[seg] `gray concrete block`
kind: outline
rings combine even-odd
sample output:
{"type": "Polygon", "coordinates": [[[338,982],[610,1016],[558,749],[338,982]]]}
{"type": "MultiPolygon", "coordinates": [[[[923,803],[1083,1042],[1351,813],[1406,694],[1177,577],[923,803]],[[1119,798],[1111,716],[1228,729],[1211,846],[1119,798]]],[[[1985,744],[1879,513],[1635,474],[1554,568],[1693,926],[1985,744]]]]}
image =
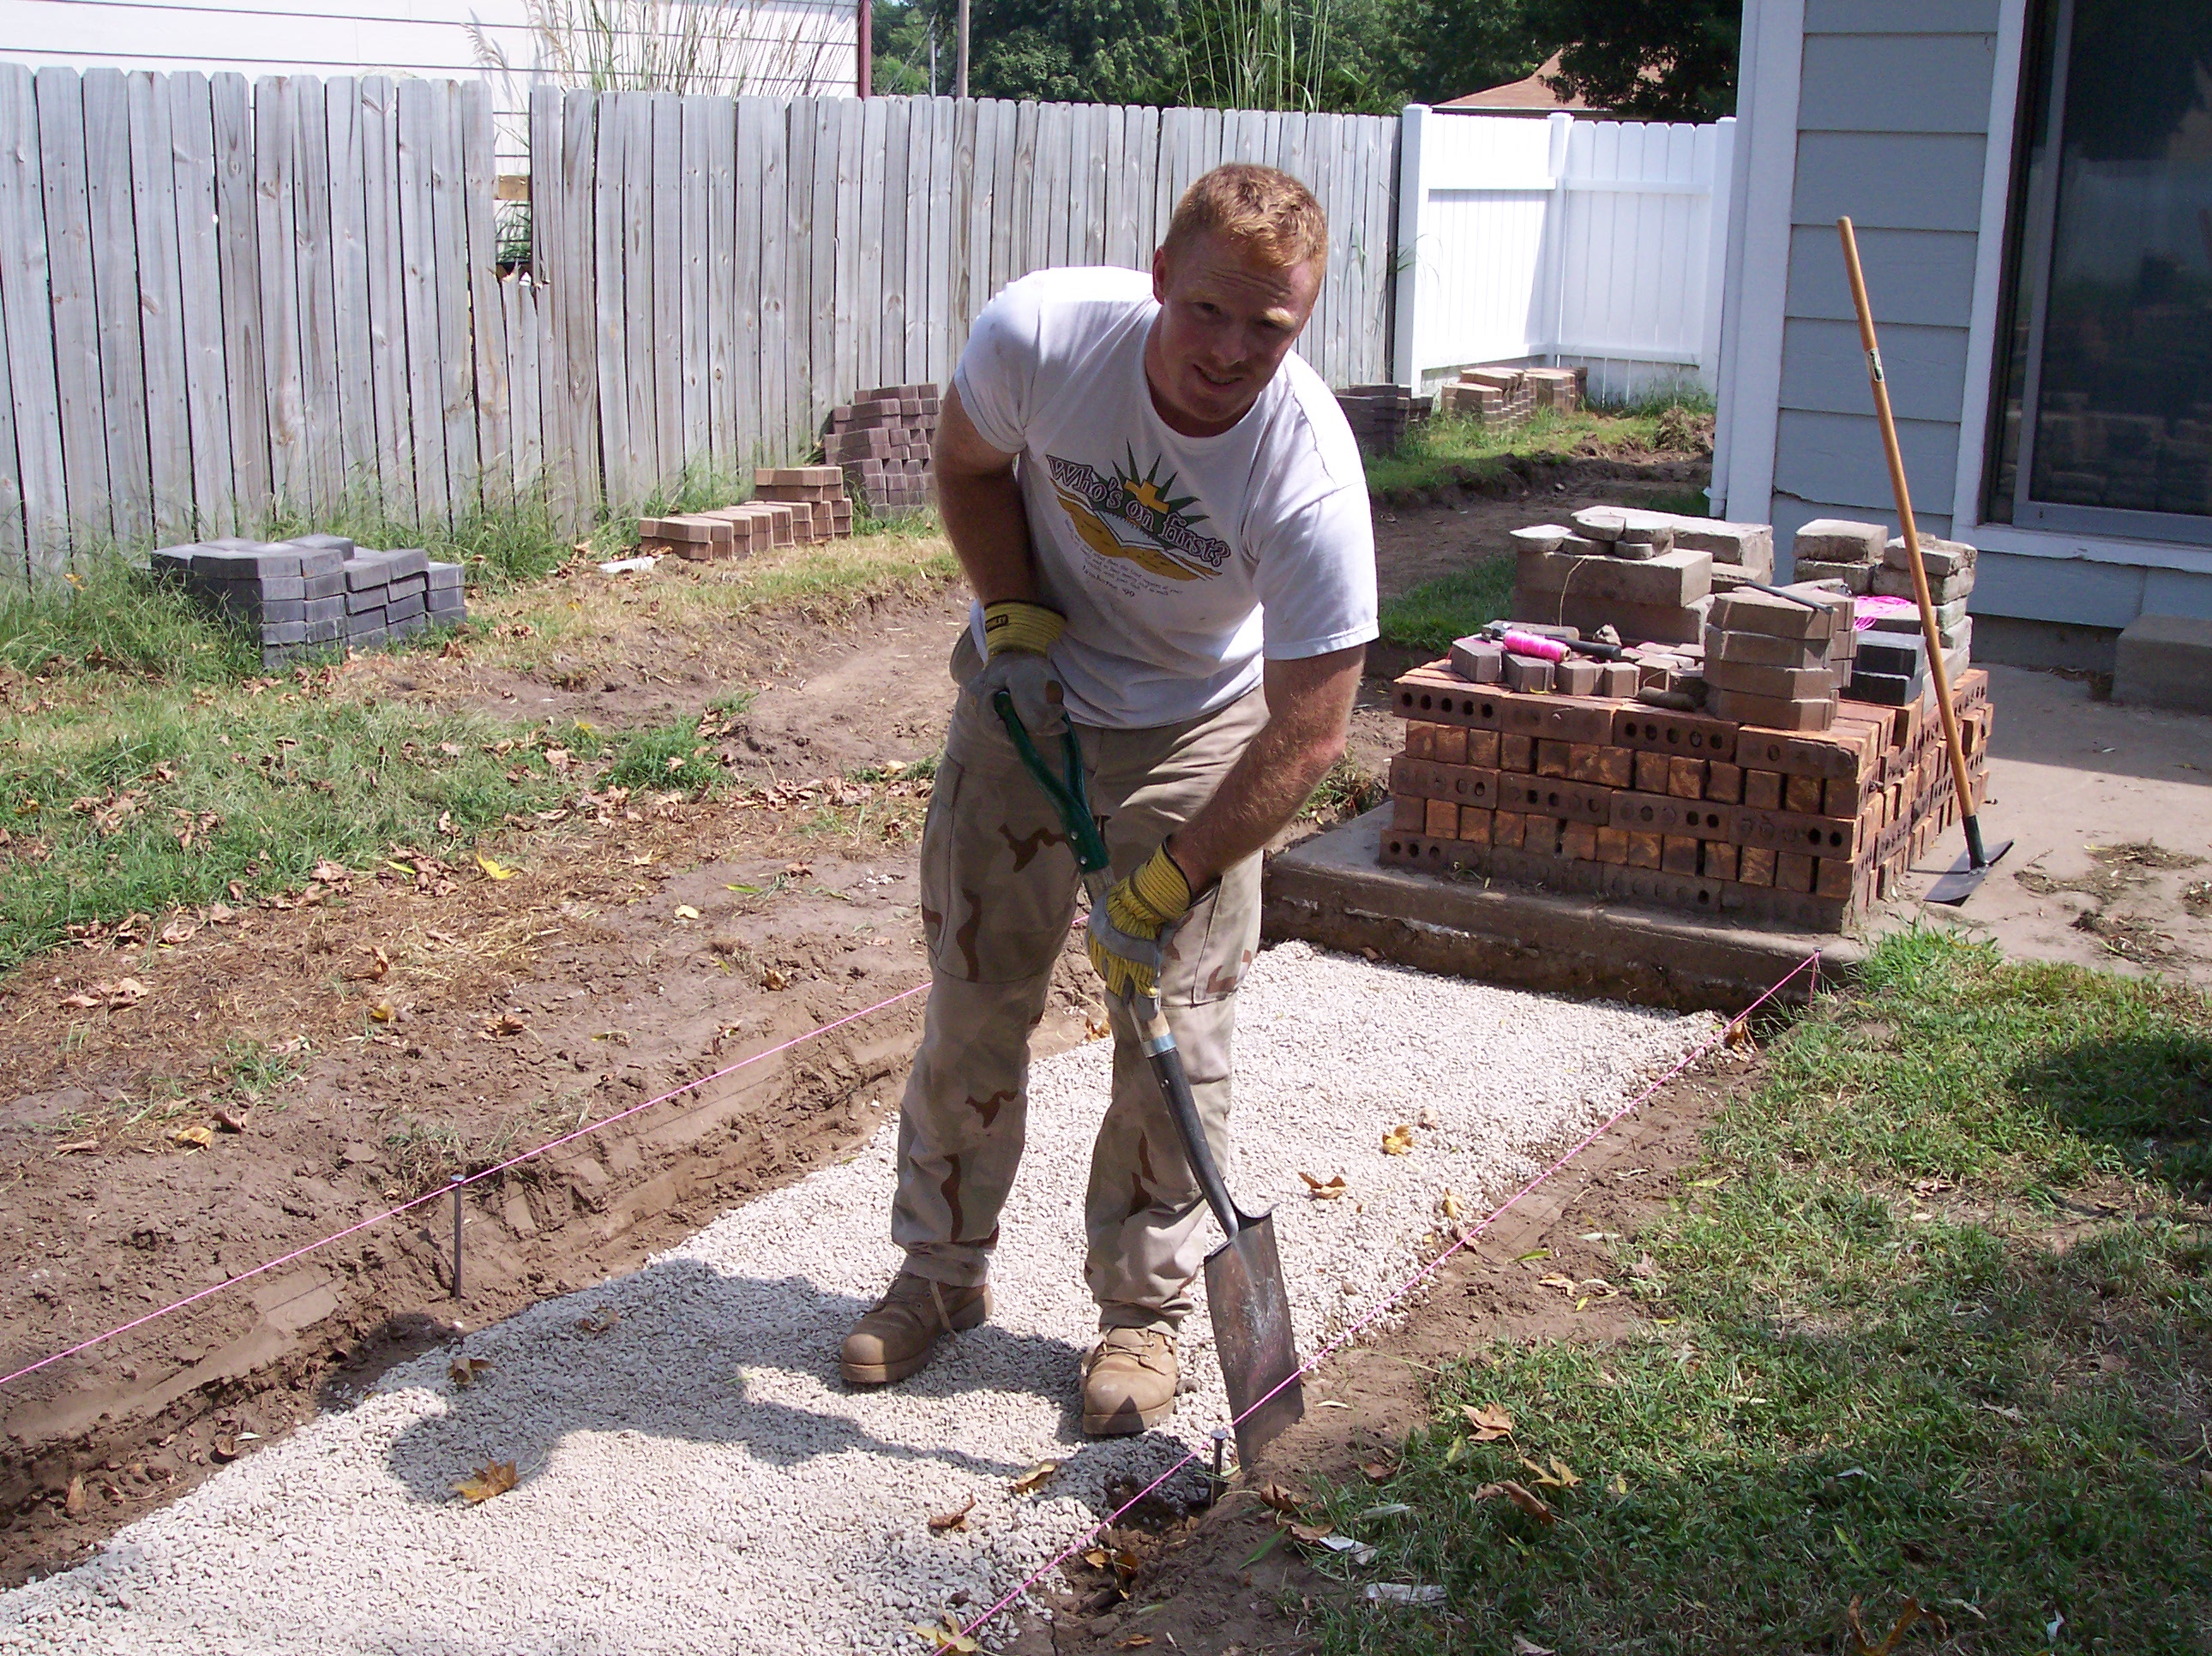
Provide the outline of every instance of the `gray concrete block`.
{"type": "Polygon", "coordinates": [[[1880,563],[1888,536],[1886,525],[1833,519],[1815,519],[1799,528],[1793,540],[1793,556],[1796,561],[1880,563]]]}
{"type": "Polygon", "coordinates": [[[312,623],[335,620],[342,624],[348,612],[348,601],[343,594],[334,597],[311,597],[302,601],[301,617],[312,623]]]}
{"type": "Polygon", "coordinates": [[[306,640],[306,622],[301,620],[264,622],[260,628],[260,640],[264,646],[281,644],[299,644],[306,640]]]}
{"type": "Polygon", "coordinates": [[[419,574],[427,574],[429,561],[426,551],[419,548],[393,549],[385,555],[391,561],[392,573],[394,578],[419,574]]]}
{"type": "Polygon", "coordinates": [[[334,596],[342,597],[347,590],[345,573],[342,567],[303,575],[305,597],[311,601],[334,596]]]}
{"type": "Polygon", "coordinates": [[[349,591],[360,591],[373,587],[380,589],[387,585],[396,572],[392,555],[379,551],[360,550],[343,566],[349,591]]]}
{"type": "Polygon", "coordinates": [[[1563,551],[1553,554],[1522,554],[1516,569],[1516,584],[1532,592],[1562,592],[1592,601],[1615,601],[1640,605],[1682,606],[1708,596],[1711,587],[1712,555],[1695,549],[1670,551],[1638,561],[1618,557],[1575,557],[1563,551]]]}
{"type": "Polygon", "coordinates": [[[1796,561],[1794,573],[1798,581],[1837,581],[1854,595],[1864,595],[1871,591],[1877,566],[1863,563],[1833,563],[1801,558],[1796,561]]]}
{"type": "Polygon", "coordinates": [[[211,542],[202,546],[192,558],[192,568],[195,577],[203,580],[228,582],[275,577],[299,578],[303,572],[301,554],[285,543],[242,543],[234,545],[211,542]]]}
{"type": "Polygon", "coordinates": [[[1747,664],[1794,668],[1815,668],[1826,665],[1831,655],[1828,640],[1790,638],[1746,631],[1730,631],[1717,626],[1707,626],[1702,638],[1707,661],[1728,661],[1747,664]]]}
{"type": "Polygon", "coordinates": [[[395,595],[386,601],[386,614],[387,623],[422,615],[427,608],[427,601],[422,594],[417,592],[403,595],[395,595]]]}
{"type": "Polygon", "coordinates": [[[358,614],[368,611],[381,611],[386,600],[388,590],[382,583],[349,591],[346,599],[349,613],[358,614]]]}
{"type": "Polygon", "coordinates": [[[2212,619],[2144,614],[2122,630],[2118,638],[2112,697],[2114,701],[2199,713],[2212,713],[2212,619]]]}
{"type": "Polygon", "coordinates": [[[431,591],[462,590],[465,585],[464,567],[458,563],[431,561],[428,567],[428,585],[431,591]]]}
{"type": "Polygon", "coordinates": [[[372,631],[380,632],[384,630],[386,620],[383,606],[380,603],[373,607],[349,613],[344,627],[349,636],[357,636],[372,631]]]}
{"type": "Polygon", "coordinates": [[[1741,567],[1753,573],[1753,579],[1769,579],[1774,565],[1772,527],[1767,525],[1674,515],[1670,519],[1675,548],[1709,551],[1718,564],[1741,567]]]}
{"type": "MultiPolygon", "coordinates": [[[[1978,555],[1977,549],[1969,544],[1923,535],[1919,539],[1923,566],[1931,581],[1973,568],[1978,555]]],[[[1891,537],[1885,546],[1882,561],[1887,567],[1896,570],[1909,570],[1908,555],[1902,536],[1891,537]]]]}
{"type": "MultiPolygon", "coordinates": [[[[1970,567],[1939,579],[1931,568],[1927,574],[1931,601],[1938,606],[1956,601],[1963,601],[1974,589],[1974,575],[1970,567]]],[[[1916,596],[1910,569],[1885,566],[1873,571],[1873,591],[1876,595],[1911,599],[1916,596]]]]}

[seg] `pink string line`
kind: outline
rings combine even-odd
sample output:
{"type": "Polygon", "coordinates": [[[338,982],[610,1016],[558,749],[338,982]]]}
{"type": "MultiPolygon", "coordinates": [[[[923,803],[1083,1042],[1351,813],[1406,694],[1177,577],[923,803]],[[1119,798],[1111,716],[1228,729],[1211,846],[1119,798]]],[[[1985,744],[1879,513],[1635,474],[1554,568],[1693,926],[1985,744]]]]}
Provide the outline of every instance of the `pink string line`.
{"type": "Polygon", "coordinates": [[[348,1227],[0,1377],[1,1388],[66,1358],[87,1351],[112,1339],[425,1204],[446,1198],[450,1192],[495,1176],[563,1145],[588,1136],[926,991],[929,986],[927,980],[878,1003],[823,1025],[639,1104],[563,1135],[501,1162],[358,1222],[348,1227]]]}
{"type": "MultiPolygon", "coordinates": [[[[1231,1422],[1231,1428],[1263,1407],[1284,1388],[1317,1371],[1328,1359],[1498,1221],[1505,1213],[1549,1180],[1664,1085],[1724,1040],[1729,1028],[1745,1020],[1810,966],[1817,981],[1820,953],[1817,949],[1771,985],[1717,1034],[1698,1046],[1652,1082],[1640,1094],[1582,1137],[1550,1165],[1514,1192],[1477,1225],[1462,1228],[1456,1240],[1358,1321],[1347,1327],[1300,1367],[1231,1422]]],[[[1181,1469],[1199,1460],[1200,1451],[1193,1447],[1160,1475],[959,1629],[964,1639],[1000,1613],[1038,1581],[1171,1479],[1181,1469]]]]}

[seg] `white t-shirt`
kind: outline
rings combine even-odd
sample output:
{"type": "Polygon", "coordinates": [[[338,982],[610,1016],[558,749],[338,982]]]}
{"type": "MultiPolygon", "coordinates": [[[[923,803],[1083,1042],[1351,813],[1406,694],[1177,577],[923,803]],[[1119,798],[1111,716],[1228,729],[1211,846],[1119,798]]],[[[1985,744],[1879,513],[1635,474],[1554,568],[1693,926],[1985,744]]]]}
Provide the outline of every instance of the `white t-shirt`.
{"type": "Polygon", "coordinates": [[[1155,411],[1143,367],[1144,346],[1158,309],[1147,274],[1117,268],[1042,270],[1009,285],[978,316],[953,378],[963,409],[984,441],[1018,459],[1042,600],[1066,616],[1067,627],[1050,655],[1077,722],[1115,729],[1181,723],[1226,705],[1260,682],[1262,660],[1304,658],[1362,644],[1376,636],[1376,592],[1371,520],[1361,458],[1341,410],[1316,373],[1291,355],[1245,416],[1228,432],[1200,439],[1177,434],[1155,411]]]}

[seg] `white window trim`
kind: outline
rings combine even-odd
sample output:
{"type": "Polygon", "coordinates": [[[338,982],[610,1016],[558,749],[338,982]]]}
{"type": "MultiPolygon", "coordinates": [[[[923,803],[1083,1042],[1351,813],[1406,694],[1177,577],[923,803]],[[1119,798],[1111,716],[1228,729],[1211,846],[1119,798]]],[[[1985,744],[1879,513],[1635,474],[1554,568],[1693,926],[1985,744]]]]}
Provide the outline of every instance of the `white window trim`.
{"type": "Polygon", "coordinates": [[[2069,559],[2212,575],[2212,549],[2069,531],[2026,528],[1980,521],[1984,460],[1990,435],[1996,336],[2005,276],[2003,256],[2029,0],[2000,0],[1974,284],[1971,306],[1954,501],[1953,535],[1970,537],[1981,549],[2017,555],[2069,559]]]}

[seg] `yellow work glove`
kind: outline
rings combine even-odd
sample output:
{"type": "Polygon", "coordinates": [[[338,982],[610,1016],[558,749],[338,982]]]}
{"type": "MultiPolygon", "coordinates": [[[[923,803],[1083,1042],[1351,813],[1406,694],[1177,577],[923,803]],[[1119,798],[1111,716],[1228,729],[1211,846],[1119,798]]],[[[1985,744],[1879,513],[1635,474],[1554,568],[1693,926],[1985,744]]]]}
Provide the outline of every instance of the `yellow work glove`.
{"type": "Polygon", "coordinates": [[[1065,628],[1065,617],[1048,607],[1024,601],[1005,601],[987,605],[984,611],[985,668],[968,688],[980,700],[984,716],[996,726],[995,694],[1003,688],[1012,695],[1017,714],[1033,741],[1057,740],[1066,727],[1047,653],[1065,628]]]}
{"type": "Polygon", "coordinates": [[[1091,962],[1105,981],[1109,994],[1117,999],[1156,999],[1166,936],[1193,907],[1194,895],[1187,877],[1164,846],[1136,871],[1111,888],[1103,903],[1093,907],[1089,917],[1087,946],[1091,962]]]}

